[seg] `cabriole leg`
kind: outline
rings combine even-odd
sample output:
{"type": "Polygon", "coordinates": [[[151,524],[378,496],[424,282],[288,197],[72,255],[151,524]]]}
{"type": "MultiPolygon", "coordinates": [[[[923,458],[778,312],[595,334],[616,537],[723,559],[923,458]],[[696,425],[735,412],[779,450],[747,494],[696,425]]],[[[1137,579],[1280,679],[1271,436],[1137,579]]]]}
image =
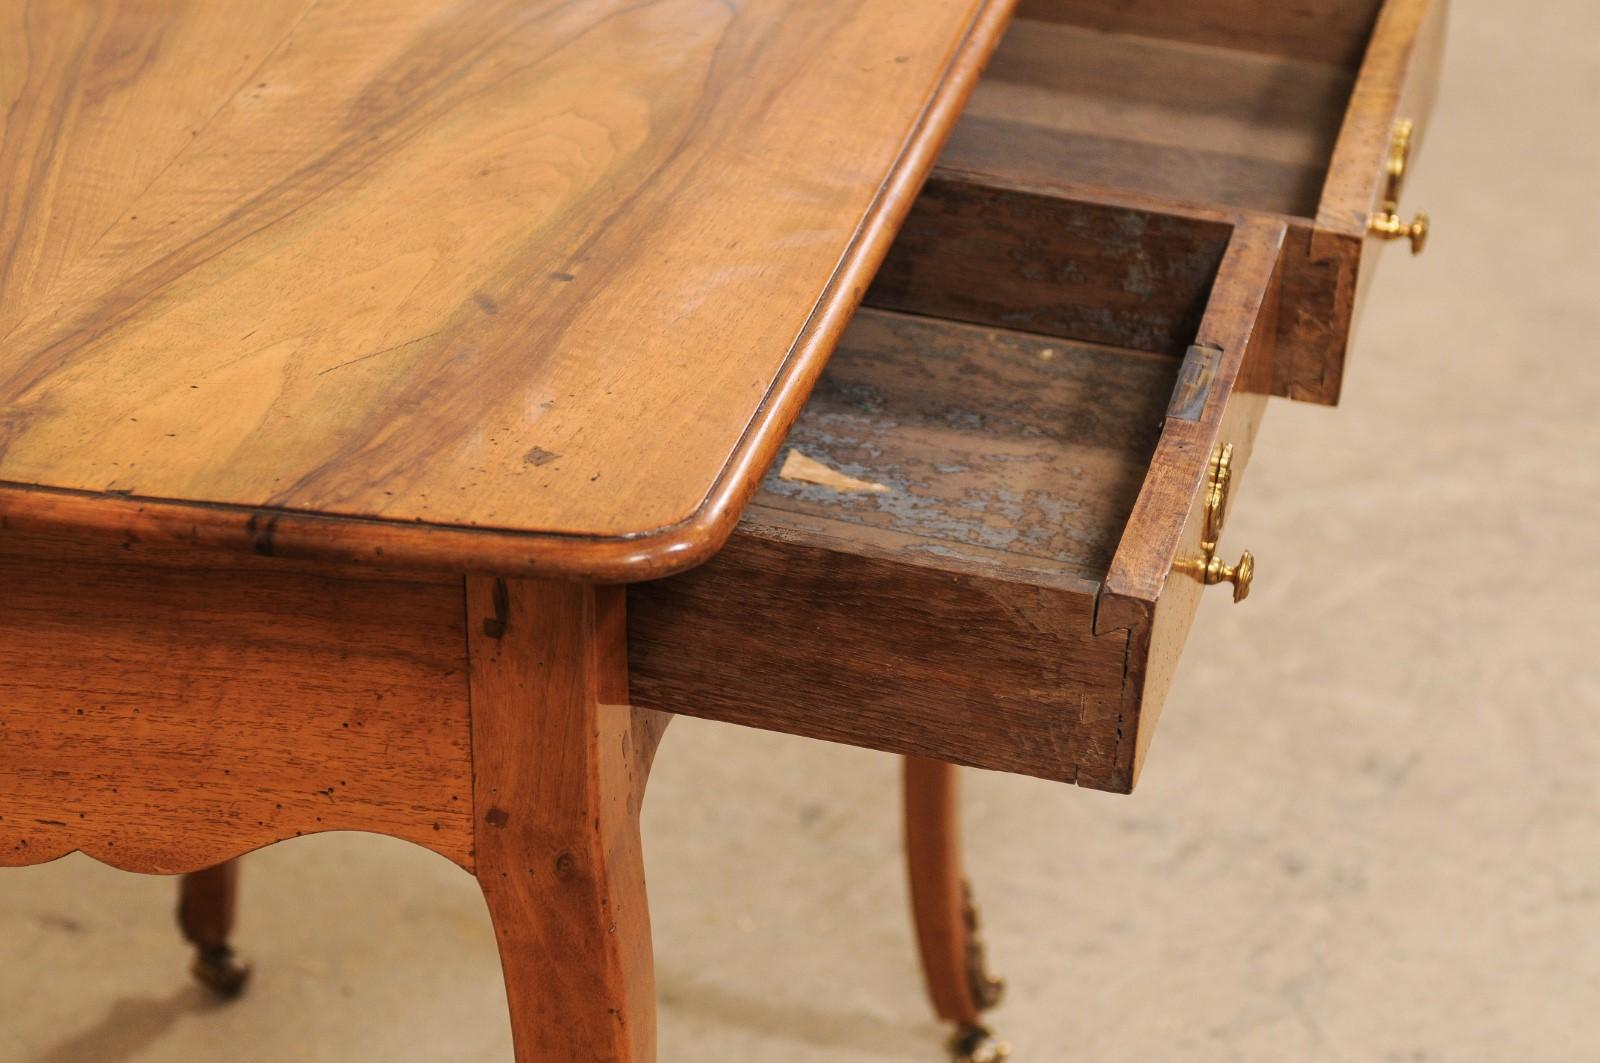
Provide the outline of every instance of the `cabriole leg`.
{"type": "Polygon", "coordinates": [[[958,776],[953,764],[907,756],[904,767],[905,838],[913,917],[928,992],[937,1016],[958,1026],[950,1045],[955,1059],[964,1063],[990,1063],[1006,1058],[1010,1047],[995,1038],[981,1020],[983,1013],[1000,1002],[1004,983],[987,973],[975,906],[961,864],[958,776]]]}
{"type": "Polygon", "coordinates": [[[622,588],[486,578],[469,580],[468,606],[475,778],[474,797],[477,873],[495,927],[506,982],[518,1063],[653,1063],[655,1056],[655,998],[652,951],[639,830],[639,811],[649,767],[666,715],[628,707],[622,588]]]}

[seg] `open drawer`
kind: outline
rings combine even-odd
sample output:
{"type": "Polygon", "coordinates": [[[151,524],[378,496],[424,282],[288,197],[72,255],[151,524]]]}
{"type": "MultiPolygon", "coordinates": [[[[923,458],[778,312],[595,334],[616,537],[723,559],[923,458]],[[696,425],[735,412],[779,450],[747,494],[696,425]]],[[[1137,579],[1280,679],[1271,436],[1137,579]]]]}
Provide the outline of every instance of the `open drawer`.
{"type": "Polygon", "coordinates": [[[1131,790],[1203,584],[1232,576],[1217,547],[1228,494],[1236,493],[1262,409],[1275,323],[1283,222],[1253,219],[1227,232],[1209,291],[1186,293],[1205,307],[1183,354],[1152,347],[1139,330],[1068,340],[891,312],[859,312],[734,537],[714,560],[686,574],[629,588],[630,679],[634,702],[677,712],[1121,791],[1131,790]]]}
{"type": "MultiPolygon", "coordinates": [[[[1410,238],[1418,250],[1426,231],[1401,214],[1405,175],[1421,144],[1437,81],[1446,0],[1323,0],[1277,5],[1218,0],[1124,3],[1107,0],[1024,0],[869,295],[869,305],[1073,337],[1094,314],[1160,293],[1145,265],[1153,235],[1131,228],[1094,263],[1081,260],[1075,235],[1106,205],[1140,206],[1164,217],[1158,260],[1173,291],[1203,283],[1215,267],[1214,255],[1188,253],[1217,222],[1245,214],[1282,218],[1287,224],[1284,297],[1271,390],[1295,398],[1333,404],[1339,395],[1347,340],[1378,248],[1388,239],[1410,238]]],[[[1170,322],[1162,341],[1180,344],[1194,322],[1170,322]]]]}

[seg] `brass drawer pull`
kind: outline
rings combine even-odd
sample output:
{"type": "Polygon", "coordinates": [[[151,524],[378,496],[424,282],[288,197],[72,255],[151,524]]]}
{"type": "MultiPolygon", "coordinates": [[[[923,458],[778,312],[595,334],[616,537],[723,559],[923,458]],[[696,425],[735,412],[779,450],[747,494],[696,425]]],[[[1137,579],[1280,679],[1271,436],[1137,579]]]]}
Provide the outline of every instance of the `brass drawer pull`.
{"type": "Polygon", "coordinates": [[[1414,126],[1411,119],[1401,119],[1396,124],[1391,140],[1385,168],[1386,180],[1384,198],[1379,209],[1369,220],[1369,233],[1384,240],[1409,239],[1413,255],[1420,254],[1425,246],[1430,224],[1427,213],[1420,210],[1409,224],[1399,216],[1399,199],[1408,162],[1414,126]]]}
{"type": "Polygon", "coordinates": [[[1214,555],[1207,562],[1204,573],[1204,581],[1208,586],[1226,582],[1233,585],[1233,601],[1237,603],[1243,601],[1248,595],[1253,576],[1254,565],[1252,552],[1245,550],[1236,565],[1230,566],[1214,555]]]}
{"type": "Polygon", "coordinates": [[[1218,444],[1210,461],[1204,499],[1202,557],[1179,562],[1177,567],[1200,580],[1206,586],[1225,582],[1233,584],[1233,602],[1241,602],[1247,597],[1253,577],[1254,565],[1253,555],[1246,550],[1236,565],[1229,566],[1217,556],[1217,548],[1226,514],[1233,469],[1233,444],[1218,444]]]}
{"type": "Polygon", "coordinates": [[[1221,445],[1214,451],[1209,467],[1204,516],[1204,532],[1202,546],[1208,556],[1215,551],[1226,515],[1229,485],[1231,480],[1233,447],[1231,443],[1221,445]]]}
{"type": "Polygon", "coordinates": [[[1233,599],[1235,603],[1241,602],[1248,596],[1254,573],[1254,561],[1252,552],[1245,550],[1236,565],[1229,565],[1214,553],[1202,558],[1180,560],[1175,567],[1180,571],[1193,576],[1207,586],[1230,582],[1233,587],[1233,599]]]}

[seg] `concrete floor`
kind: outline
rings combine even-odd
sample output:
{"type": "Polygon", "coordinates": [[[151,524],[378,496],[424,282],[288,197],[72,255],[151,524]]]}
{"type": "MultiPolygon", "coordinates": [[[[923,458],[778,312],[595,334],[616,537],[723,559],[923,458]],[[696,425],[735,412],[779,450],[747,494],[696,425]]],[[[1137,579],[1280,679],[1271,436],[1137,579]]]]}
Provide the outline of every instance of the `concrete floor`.
{"type": "MultiPolygon", "coordinates": [[[[1013,988],[996,1021],[1026,1061],[1573,1061],[1600,1058],[1600,377],[1600,7],[1581,0],[1518,5],[1458,1],[1440,109],[1406,203],[1431,209],[1437,229],[1422,259],[1391,249],[1355,352],[1344,405],[1337,410],[1274,405],[1226,541],[1255,550],[1260,570],[1250,602],[1234,609],[1219,590],[1205,604],[1136,796],[1120,797],[971,772],[968,807],[971,851],[996,961],[1013,988]]],[[[506,1063],[512,1054],[488,918],[472,882],[437,857],[385,839],[332,834],[280,846],[248,859],[240,943],[258,964],[249,997],[223,1008],[189,986],[170,917],[171,882],[116,873],[81,858],[0,874],[0,1063],[359,1063],[506,1063]]],[[[682,719],[666,737],[646,814],[661,994],[661,1059],[857,1063],[939,1060],[942,1032],[925,1016],[906,918],[896,827],[896,763],[888,757],[682,719]]]]}

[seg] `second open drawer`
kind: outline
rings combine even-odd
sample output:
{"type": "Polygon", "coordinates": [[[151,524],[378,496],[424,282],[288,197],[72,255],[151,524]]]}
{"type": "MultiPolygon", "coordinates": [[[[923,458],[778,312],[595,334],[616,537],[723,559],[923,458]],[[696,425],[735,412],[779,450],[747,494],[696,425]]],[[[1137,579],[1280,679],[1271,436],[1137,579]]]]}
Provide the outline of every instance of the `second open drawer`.
{"type": "Polygon", "coordinates": [[[1402,190],[1423,143],[1438,75],[1447,0],[1319,0],[1277,5],[1218,0],[1159,0],[1130,4],[1096,0],[1024,0],[866,299],[874,306],[1080,338],[1131,314],[1145,315],[1150,338],[1183,346],[1194,323],[1172,296],[1208,279],[1215,265],[1210,234],[1222,223],[1246,214],[1285,221],[1284,300],[1270,390],[1293,398],[1333,404],[1341,391],[1347,344],[1382,246],[1406,234],[1420,251],[1426,225],[1407,220],[1414,205],[1402,190]],[[1157,222],[1120,229],[1107,221],[1107,207],[1140,207],[1157,222]],[[1100,243],[1093,257],[1084,257],[1081,234],[1089,229],[1100,243]]]}
{"type": "Polygon", "coordinates": [[[713,561],[681,576],[629,588],[631,686],[635,702],[693,715],[1122,791],[1131,790],[1204,582],[1229,576],[1221,527],[1227,495],[1236,494],[1261,412],[1274,330],[1283,223],[1260,221],[1233,228],[1188,351],[1180,357],[1125,335],[1121,344],[1069,340],[866,309],[857,316],[734,538],[713,561]]]}

